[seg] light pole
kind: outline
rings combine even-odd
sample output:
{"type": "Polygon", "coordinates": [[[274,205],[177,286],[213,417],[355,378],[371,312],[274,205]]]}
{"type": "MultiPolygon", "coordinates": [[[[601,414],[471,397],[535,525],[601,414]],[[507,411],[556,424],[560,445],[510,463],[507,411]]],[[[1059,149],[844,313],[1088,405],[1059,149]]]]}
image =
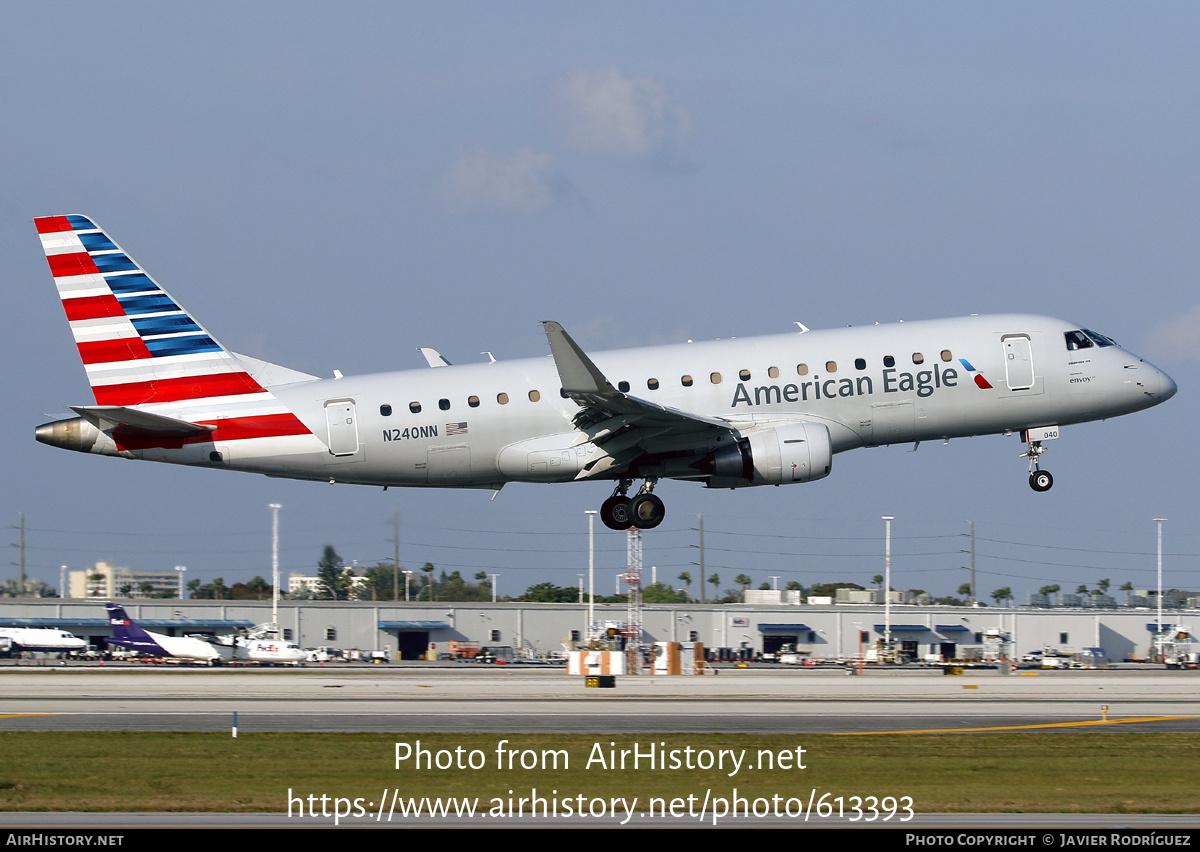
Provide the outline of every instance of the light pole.
{"type": "Polygon", "coordinates": [[[175,566],[174,570],[178,573],[178,597],[183,600],[185,591],[184,573],[187,569],[186,566],[175,566]]]}
{"type": "Polygon", "coordinates": [[[277,613],[279,593],[278,526],[280,504],[272,503],[268,505],[272,512],[272,584],[273,588],[272,609],[272,626],[278,634],[278,617],[277,613]]]}
{"type": "Polygon", "coordinates": [[[1163,618],[1162,614],[1163,602],[1162,557],[1162,526],[1166,519],[1160,517],[1154,519],[1157,524],[1157,617],[1155,649],[1160,661],[1162,654],[1162,644],[1163,618]]]}
{"type": "Polygon", "coordinates": [[[492,573],[488,575],[492,578],[492,603],[497,603],[497,588],[498,574],[492,573]]]}
{"type": "Polygon", "coordinates": [[[409,603],[410,597],[410,579],[413,572],[410,570],[403,570],[402,572],[405,576],[405,601],[409,603]]]}
{"type": "Polygon", "coordinates": [[[883,516],[885,523],[885,579],[884,586],[885,608],[885,643],[890,655],[891,647],[890,614],[890,579],[891,561],[890,548],[891,536],[890,532],[893,516],[883,516]]]}
{"type": "Polygon", "coordinates": [[[584,510],[588,518],[588,533],[589,537],[588,544],[589,549],[588,562],[588,591],[589,595],[587,615],[587,622],[585,626],[585,639],[587,638],[594,620],[594,519],[598,510],[584,510]]]}

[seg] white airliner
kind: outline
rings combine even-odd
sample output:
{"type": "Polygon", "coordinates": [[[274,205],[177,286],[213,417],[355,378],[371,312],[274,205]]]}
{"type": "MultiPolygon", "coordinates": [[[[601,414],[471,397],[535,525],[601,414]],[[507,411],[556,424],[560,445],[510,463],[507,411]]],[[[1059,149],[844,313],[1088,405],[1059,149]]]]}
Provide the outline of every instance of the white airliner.
{"type": "Polygon", "coordinates": [[[106,643],[153,656],[197,660],[213,665],[219,664],[223,656],[209,642],[192,636],[174,637],[145,630],[128,617],[122,606],[109,602],[106,606],[112,635],[106,643]]]}
{"type": "Polygon", "coordinates": [[[87,648],[86,641],[64,630],[53,628],[0,628],[0,646],[7,645],[9,652],[62,652],[81,651],[87,648]]]}
{"type": "Polygon", "coordinates": [[[305,660],[306,654],[297,644],[270,638],[261,627],[247,635],[193,636],[173,637],[145,630],[128,617],[123,607],[110,602],[106,604],[112,636],[107,640],[108,644],[123,647],[153,656],[161,656],[195,660],[214,665],[230,661],[245,661],[279,665],[298,665],[305,660]]]}
{"type": "Polygon", "coordinates": [[[38,426],[39,442],[77,451],[294,478],[369,485],[500,489],[507,482],[611,481],[617,487],[601,507],[601,519],[612,529],[653,528],[666,512],[653,488],[662,479],[691,480],[719,489],[806,482],[829,475],[833,454],[862,447],[989,434],[1019,434],[1027,444],[1030,486],[1045,492],[1054,480],[1039,464],[1045,441],[1058,437],[1061,427],[1138,411],[1162,403],[1177,391],[1172,378],[1105,337],[1075,324],[1041,316],[993,315],[796,333],[585,354],[557,322],[543,322],[552,357],[452,366],[433,349],[421,350],[431,369],[323,379],[233,353],[223,347],[91,220],[78,214],[37,218],[36,226],[94,394],[95,404],[72,407],[79,416],[38,426]]]}

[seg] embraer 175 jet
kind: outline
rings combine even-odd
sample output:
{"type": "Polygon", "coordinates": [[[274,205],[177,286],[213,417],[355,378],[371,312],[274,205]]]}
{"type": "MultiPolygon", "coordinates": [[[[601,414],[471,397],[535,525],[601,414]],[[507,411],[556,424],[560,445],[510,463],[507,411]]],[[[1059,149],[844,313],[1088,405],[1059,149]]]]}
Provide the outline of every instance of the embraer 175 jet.
{"type": "Polygon", "coordinates": [[[1060,320],[1032,315],[991,315],[795,333],[586,354],[557,322],[543,322],[553,357],[452,366],[433,349],[421,349],[431,369],[322,379],[231,352],[220,344],[92,220],[76,214],[34,220],[93,392],[96,404],[72,407],[79,416],[38,426],[37,441],[81,452],[260,473],[270,476],[369,485],[500,489],[506,482],[616,481],[599,514],[610,529],[655,528],[666,514],[654,486],[663,478],[696,481],[718,489],[806,482],[828,476],[834,454],[855,448],[990,434],[1021,434],[1033,490],[1046,491],[1054,480],[1039,464],[1045,441],[1059,437],[1060,427],[1129,413],[1160,404],[1177,392],[1172,378],[1103,335],[1060,320]]]}

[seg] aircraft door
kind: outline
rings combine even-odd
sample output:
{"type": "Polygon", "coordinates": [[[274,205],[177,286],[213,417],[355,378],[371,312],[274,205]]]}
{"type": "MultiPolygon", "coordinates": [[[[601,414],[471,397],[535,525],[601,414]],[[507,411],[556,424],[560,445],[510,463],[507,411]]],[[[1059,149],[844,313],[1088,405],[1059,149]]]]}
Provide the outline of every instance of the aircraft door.
{"type": "Polygon", "coordinates": [[[330,453],[335,456],[346,456],[353,455],[358,451],[359,443],[355,403],[351,400],[327,401],[325,406],[328,431],[328,445],[330,453]]]}
{"type": "Polygon", "coordinates": [[[1034,372],[1030,337],[1026,335],[1008,335],[1001,338],[1005,361],[1007,386],[1011,390],[1026,390],[1032,388],[1034,384],[1034,372]]]}

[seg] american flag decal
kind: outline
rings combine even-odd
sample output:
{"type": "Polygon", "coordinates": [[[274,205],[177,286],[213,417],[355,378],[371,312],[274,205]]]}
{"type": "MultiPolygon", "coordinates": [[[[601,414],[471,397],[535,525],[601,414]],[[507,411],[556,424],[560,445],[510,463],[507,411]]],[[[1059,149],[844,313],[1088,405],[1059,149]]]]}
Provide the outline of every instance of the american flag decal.
{"type": "Polygon", "coordinates": [[[466,421],[446,424],[446,432],[447,436],[455,436],[468,434],[468,425],[466,421]]]}

